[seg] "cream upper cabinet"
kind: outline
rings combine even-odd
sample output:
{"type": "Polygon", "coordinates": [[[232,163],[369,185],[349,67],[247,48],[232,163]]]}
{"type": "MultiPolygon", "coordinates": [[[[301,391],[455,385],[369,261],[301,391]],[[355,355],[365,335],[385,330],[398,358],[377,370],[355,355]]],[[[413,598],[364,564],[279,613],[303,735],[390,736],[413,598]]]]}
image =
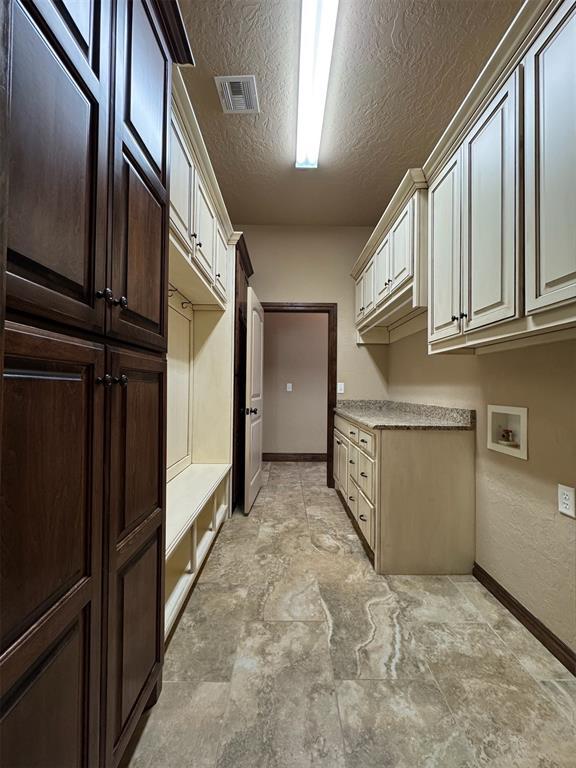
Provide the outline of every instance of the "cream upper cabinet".
{"type": "Polygon", "coordinates": [[[460,313],[461,261],[460,246],[461,224],[461,154],[460,149],[444,167],[429,188],[428,203],[429,223],[430,283],[429,314],[429,337],[431,341],[460,334],[460,313]]]}
{"type": "Polygon", "coordinates": [[[171,220],[176,229],[187,239],[191,237],[193,222],[193,197],[195,182],[195,168],[188,151],[181,131],[174,117],[171,123],[171,163],[170,196],[171,220]]]}
{"type": "Polygon", "coordinates": [[[223,297],[225,297],[227,292],[227,273],[228,251],[228,246],[218,226],[217,230],[216,245],[215,268],[214,284],[216,288],[223,297]]]}
{"type": "MultiPolygon", "coordinates": [[[[518,73],[514,72],[512,76],[483,112],[463,143],[462,156],[462,298],[463,331],[466,332],[516,316],[516,283],[518,246],[517,223],[519,177],[518,168],[518,120],[517,103],[518,73]]],[[[448,303],[441,316],[445,323],[448,319],[448,303]]],[[[448,302],[444,296],[439,302],[448,302]]]]}
{"type": "Polygon", "coordinates": [[[389,293],[389,263],[390,241],[388,236],[386,236],[375,256],[374,277],[375,304],[378,305],[383,301],[389,293]]]}
{"type": "Polygon", "coordinates": [[[196,236],[195,241],[194,256],[197,262],[211,279],[214,275],[216,228],[216,218],[211,206],[209,199],[203,184],[198,175],[195,191],[195,230],[196,236]]]}
{"type": "Polygon", "coordinates": [[[355,287],[355,317],[356,323],[360,322],[364,314],[364,307],[363,302],[364,298],[363,291],[363,274],[356,280],[355,287]]]}
{"type": "Polygon", "coordinates": [[[414,253],[414,199],[411,199],[393,225],[389,235],[389,267],[388,271],[389,291],[393,292],[408,280],[413,275],[414,253]]]}
{"type": "Polygon", "coordinates": [[[364,316],[371,312],[374,306],[374,260],[372,259],[366,268],[363,275],[363,298],[364,316]]]}
{"type": "Polygon", "coordinates": [[[576,4],[571,1],[563,4],[529,49],[524,59],[525,73],[525,304],[527,313],[539,311],[576,298],[576,8],[576,4]]]}

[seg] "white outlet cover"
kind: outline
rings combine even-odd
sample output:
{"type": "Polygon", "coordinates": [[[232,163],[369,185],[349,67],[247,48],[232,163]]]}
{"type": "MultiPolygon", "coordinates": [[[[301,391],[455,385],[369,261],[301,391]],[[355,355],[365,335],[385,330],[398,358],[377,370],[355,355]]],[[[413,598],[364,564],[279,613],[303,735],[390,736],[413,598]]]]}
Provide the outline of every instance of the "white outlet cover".
{"type": "Polygon", "coordinates": [[[292,383],[287,383],[286,386],[286,390],[287,392],[291,392],[293,391],[293,387],[292,383]]]}
{"type": "Polygon", "coordinates": [[[574,488],[564,485],[558,484],[558,510],[563,514],[576,519],[576,502],[575,500],[576,492],[574,488]]]}
{"type": "Polygon", "coordinates": [[[337,394],[344,394],[345,390],[345,387],[343,382],[339,382],[338,384],[337,382],[337,394]]]}

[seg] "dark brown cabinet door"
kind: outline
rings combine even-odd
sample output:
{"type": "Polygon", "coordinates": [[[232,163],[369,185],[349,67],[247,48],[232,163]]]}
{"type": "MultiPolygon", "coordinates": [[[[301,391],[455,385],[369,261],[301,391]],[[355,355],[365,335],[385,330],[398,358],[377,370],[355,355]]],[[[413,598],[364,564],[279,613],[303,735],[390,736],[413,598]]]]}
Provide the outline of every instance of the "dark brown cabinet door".
{"type": "Polygon", "coordinates": [[[154,5],[147,0],[118,0],[116,25],[115,131],[114,140],[114,198],[113,243],[110,270],[110,283],[115,303],[109,307],[108,334],[116,338],[161,350],[166,350],[167,295],[168,191],[168,136],[171,78],[171,60],[156,15],[154,5]]]}
{"type": "Polygon", "coordinates": [[[108,352],[108,368],[115,382],[110,389],[110,444],[108,576],[108,607],[107,630],[108,656],[107,707],[107,753],[109,765],[116,764],[160,676],[163,653],[165,474],[165,431],[166,363],[161,357],[113,349],[108,352]]]}
{"type": "Polygon", "coordinates": [[[96,297],[97,292],[105,288],[106,270],[110,28],[110,0],[16,0],[12,14],[12,59],[9,168],[8,246],[7,301],[9,307],[34,315],[96,332],[104,331],[105,301],[96,297]]]}
{"type": "Polygon", "coordinates": [[[101,346],[9,323],[5,335],[3,447],[2,451],[0,594],[2,621],[0,636],[0,763],[8,768],[99,766],[98,739],[100,683],[101,548],[103,463],[104,388],[96,382],[104,373],[105,353],[101,346]]]}

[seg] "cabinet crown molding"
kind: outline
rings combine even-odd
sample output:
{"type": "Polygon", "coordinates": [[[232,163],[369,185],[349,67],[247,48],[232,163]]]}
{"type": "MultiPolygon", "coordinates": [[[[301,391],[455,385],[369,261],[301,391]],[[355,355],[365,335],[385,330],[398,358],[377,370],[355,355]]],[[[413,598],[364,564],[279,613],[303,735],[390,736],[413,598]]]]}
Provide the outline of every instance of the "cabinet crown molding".
{"type": "Polygon", "coordinates": [[[446,128],[423,166],[425,177],[430,184],[447,159],[457,148],[472,124],[521,61],[534,40],[564,0],[526,0],[519,11],[446,128]]]}
{"type": "Polygon", "coordinates": [[[233,227],[201,132],[182,74],[179,68],[175,66],[173,70],[173,88],[172,95],[173,109],[179,119],[179,125],[189,141],[196,166],[200,172],[203,183],[217,216],[218,221],[225,237],[227,244],[235,244],[233,227]]]}
{"type": "Polygon", "coordinates": [[[426,177],[422,169],[414,168],[407,171],[358,258],[352,268],[351,276],[357,278],[360,274],[381,243],[383,238],[391,227],[397,217],[416,190],[427,188],[426,177]]]}

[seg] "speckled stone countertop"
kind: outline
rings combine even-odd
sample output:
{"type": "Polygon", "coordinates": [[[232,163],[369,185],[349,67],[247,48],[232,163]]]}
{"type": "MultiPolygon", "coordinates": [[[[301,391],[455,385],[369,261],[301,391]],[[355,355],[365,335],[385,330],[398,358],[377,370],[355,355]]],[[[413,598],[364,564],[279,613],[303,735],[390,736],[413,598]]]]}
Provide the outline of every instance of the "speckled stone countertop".
{"type": "Polygon", "coordinates": [[[335,409],[335,413],[343,417],[347,417],[372,429],[451,430],[474,430],[476,422],[476,412],[472,410],[385,400],[339,400],[335,409]]]}

